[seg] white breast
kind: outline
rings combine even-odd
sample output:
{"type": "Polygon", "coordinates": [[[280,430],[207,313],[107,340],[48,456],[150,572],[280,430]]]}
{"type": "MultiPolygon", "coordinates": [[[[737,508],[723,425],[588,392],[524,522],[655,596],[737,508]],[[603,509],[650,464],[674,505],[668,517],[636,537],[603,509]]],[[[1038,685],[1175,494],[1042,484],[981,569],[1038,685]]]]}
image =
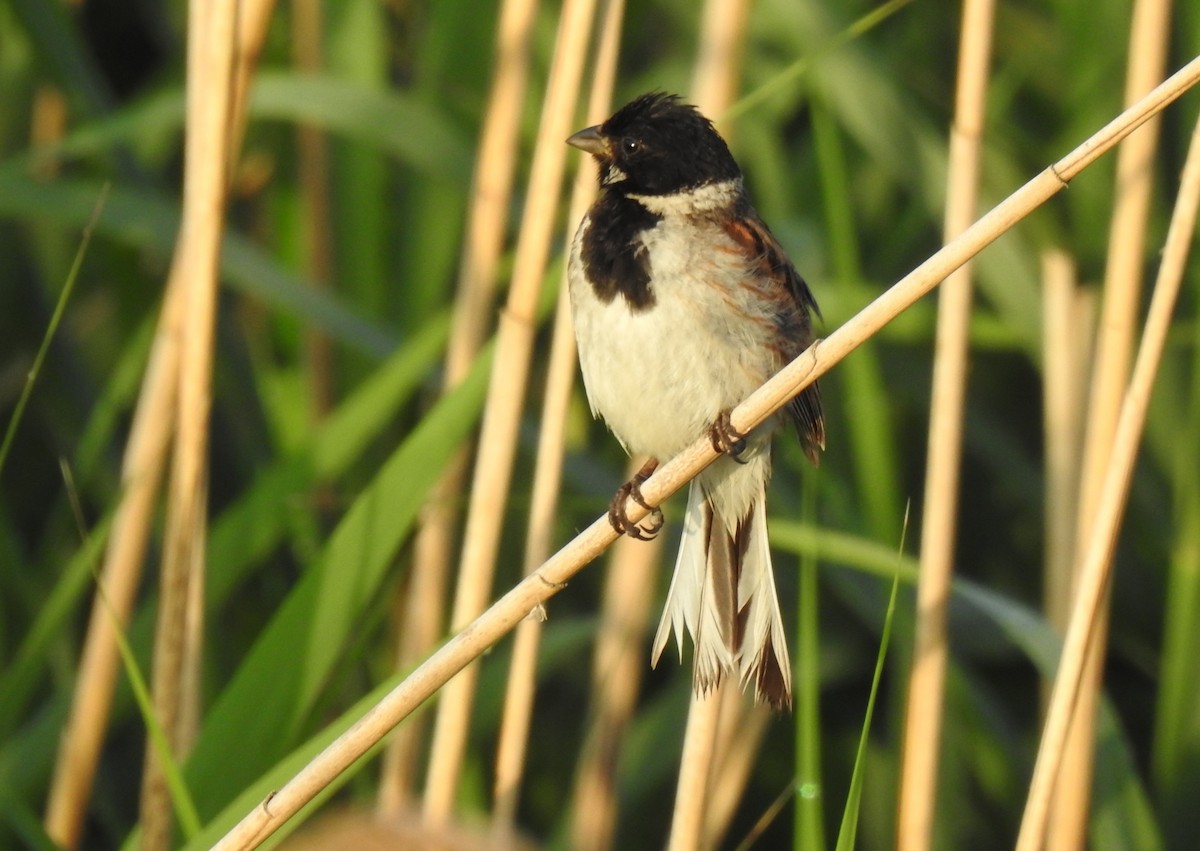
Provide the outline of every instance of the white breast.
{"type": "Polygon", "coordinates": [[[769,376],[775,367],[768,346],[773,325],[764,314],[771,306],[757,303],[742,285],[745,261],[734,251],[713,250],[731,242],[716,224],[668,215],[642,237],[651,258],[653,305],[637,312],[622,295],[604,304],[584,277],[580,254],[589,219],[583,221],[573,242],[569,271],[570,292],[582,372],[592,412],[603,418],[629,452],[668,459],[704,433],[722,410],[734,407],[769,376]]]}

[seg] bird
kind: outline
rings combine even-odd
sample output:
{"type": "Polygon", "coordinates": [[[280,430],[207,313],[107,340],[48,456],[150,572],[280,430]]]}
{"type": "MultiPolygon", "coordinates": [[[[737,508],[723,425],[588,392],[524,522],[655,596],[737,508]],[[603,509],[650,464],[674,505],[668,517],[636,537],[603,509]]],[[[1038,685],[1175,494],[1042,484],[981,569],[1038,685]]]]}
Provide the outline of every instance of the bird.
{"type": "Polygon", "coordinates": [[[682,664],[686,630],[693,643],[693,687],[696,695],[709,695],[727,675],[737,677],[743,691],[753,682],[755,700],[782,711],[792,706],[791,669],[767,537],[766,490],[771,470],[771,435],[790,420],[809,459],[816,465],[826,442],[819,388],[813,383],[749,435],[735,432],[728,412],[813,342],[813,317],[821,318],[815,298],[774,235],[750,203],[740,167],[711,121],[677,95],[656,91],[635,98],[602,123],[575,132],[566,143],[591,155],[598,165],[599,191],[572,238],[568,261],[568,288],[582,377],[592,414],[603,419],[628,454],[649,459],[610,503],[609,520],[618,533],[648,540],[662,530],[663,514],[653,508],[639,525],[626,517],[627,498],[648,509],[640,488],[657,466],[706,434],[720,456],[691,482],[678,556],[650,659],[654,667],[674,632],[682,664]]]}

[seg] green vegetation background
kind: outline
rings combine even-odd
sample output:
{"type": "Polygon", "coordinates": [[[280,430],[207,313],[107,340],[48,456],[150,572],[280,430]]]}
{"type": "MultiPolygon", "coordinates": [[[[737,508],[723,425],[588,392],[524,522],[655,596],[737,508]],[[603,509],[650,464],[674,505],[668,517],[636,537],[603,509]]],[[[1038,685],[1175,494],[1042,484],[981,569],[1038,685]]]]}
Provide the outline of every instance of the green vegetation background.
{"type": "MultiPolygon", "coordinates": [[[[185,775],[204,824],[393,673],[389,621],[409,560],[408,543],[423,492],[476,424],[485,392],[485,368],[445,404],[434,405],[476,140],[488,87],[497,4],[458,0],[419,4],[347,0],[326,5],[325,74],[311,79],[292,70],[285,5],[278,10],[262,61],[224,251],[212,428],[209,617],[203,731],[185,775]],[[326,129],[332,141],[332,290],[318,293],[302,271],[306,214],[296,189],[295,130],[300,121],[326,129]],[[302,335],[314,327],[333,339],[335,409],[323,423],[314,418],[302,335]]],[[[0,481],[0,846],[39,844],[38,824],[73,681],[105,525],[119,497],[119,463],[178,224],[184,41],[184,4],[89,2],[78,13],[53,0],[16,0],[0,7],[0,416],[7,425],[103,183],[113,188],[0,481]],[[45,84],[65,92],[71,117],[53,178],[31,166],[31,101],[45,84]],[[70,466],[86,526],[77,524],[59,462],[70,466]]],[[[939,848],[1005,849],[1015,834],[1039,733],[1039,670],[1048,670],[1054,644],[1038,617],[1043,541],[1039,252],[1055,245],[1071,251],[1088,286],[1103,277],[1113,179],[1111,155],[978,259],[958,565],[937,831],[939,848]]],[[[812,285],[832,329],[938,247],[959,18],[951,5],[918,0],[841,48],[826,48],[870,3],[762,1],[752,5],[742,91],[775,85],[729,126],[754,199],[812,285]],[[812,59],[807,74],[784,75],[799,57],[812,59]]],[[[1193,263],[1159,381],[1119,551],[1093,832],[1094,849],[1189,848],[1200,833],[1200,617],[1200,333],[1193,263]]],[[[817,476],[785,439],[771,496],[782,598],[796,599],[798,561],[820,543],[821,754],[831,834],[849,781],[906,500],[921,504],[934,313],[927,298],[824,379],[830,446],[817,476]],[[801,479],[815,484],[815,513],[802,510],[801,479]]],[[[999,3],[981,197],[992,204],[1120,111],[1130,4],[1122,0],[999,3]]],[[[551,604],[520,824],[532,835],[561,847],[585,706],[602,567],[595,564],[551,604]]],[[[667,826],[689,677],[669,663],[647,677],[644,700],[620,759],[621,848],[660,848],[667,826]]],[[[628,9],[617,100],[654,88],[686,92],[699,24],[696,3],[669,0],[628,9]]],[[[912,596],[907,584],[866,764],[860,847],[890,846],[912,596]]],[[[123,683],[87,827],[87,847],[117,847],[134,826],[145,727],[123,683]]],[[[571,424],[559,541],[599,514],[620,480],[625,459],[579,396],[571,424]]],[[[463,809],[485,812],[508,646],[486,658],[467,770],[463,809]]],[[[1145,269],[1151,277],[1199,98],[1193,93],[1166,113],[1145,269]]],[[[741,836],[794,776],[793,732],[784,718],[774,723],[732,835],[741,836]]],[[[517,579],[540,390],[536,369],[496,586],[517,579]]],[[[525,174],[558,8],[541,4],[519,174],[525,174]]],[[[1181,66],[1200,49],[1200,6],[1176,6],[1168,68],[1181,66]]],[[[148,579],[130,637],[145,671],[156,593],[148,579]]],[[[337,795],[369,803],[377,767],[369,763],[337,795]]],[[[768,848],[788,841],[786,818],[771,829],[768,848]]]]}

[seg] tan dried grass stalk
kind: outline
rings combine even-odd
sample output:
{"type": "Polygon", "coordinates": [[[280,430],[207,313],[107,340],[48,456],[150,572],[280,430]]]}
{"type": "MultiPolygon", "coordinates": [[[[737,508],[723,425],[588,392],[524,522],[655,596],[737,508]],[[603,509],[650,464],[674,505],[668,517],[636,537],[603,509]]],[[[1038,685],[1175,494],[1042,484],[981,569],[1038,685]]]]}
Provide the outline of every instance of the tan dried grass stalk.
{"type": "MultiPolygon", "coordinates": [[[[725,714],[727,726],[738,727],[743,711],[736,683],[724,682],[709,701],[693,696],[686,726],[668,846],[673,849],[698,848],[704,842],[709,800],[715,780],[711,768],[715,762],[718,739],[713,726],[718,716],[725,714]]],[[[740,58],[750,6],[745,0],[708,0],[703,11],[698,55],[693,72],[691,98],[707,115],[722,115],[730,106],[740,78],[740,58]]],[[[739,799],[742,790],[733,788],[736,778],[731,775],[724,789],[725,798],[739,799]]],[[[747,739],[746,744],[752,748],[755,744],[747,739]]]]}
{"type": "Polygon", "coordinates": [[[234,164],[236,155],[241,151],[248,115],[247,108],[250,86],[269,27],[276,0],[239,0],[237,11],[236,51],[234,63],[233,99],[230,109],[230,148],[232,155],[229,162],[234,164]]]}
{"type": "MultiPolygon", "coordinates": [[[[972,291],[970,265],[964,264],[947,279],[940,290],[930,418],[913,661],[906,710],[896,847],[904,851],[925,851],[932,841],[947,649],[946,619],[955,550],[972,291]]],[[[966,229],[975,218],[995,0],[970,0],[964,4],[955,111],[951,132],[944,237],[947,242],[966,229]]]]}
{"type": "MultiPolygon", "coordinates": [[[[331,204],[329,181],[329,147],[326,133],[316,126],[301,124],[296,129],[297,180],[302,210],[302,247],[306,272],[315,289],[326,292],[330,289],[333,274],[331,204]]],[[[305,374],[309,381],[309,400],[314,418],[319,422],[327,415],[333,403],[333,354],[329,336],[318,328],[310,326],[305,329],[305,374]]],[[[324,29],[321,0],[292,0],[291,35],[296,67],[303,73],[314,75],[322,70],[322,36],[324,29]]]]}
{"type": "MultiPolygon", "coordinates": [[[[635,709],[647,661],[645,637],[664,543],[662,534],[649,543],[623,536],[609,549],[600,619],[592,665],[589,724],[578,763],[571,806],[570,847],[579,851],[600,851],[611,847],[617,820],[616,770],[621,744],[635,709]]],[[[629,465],[628,475],[635,473],[640,464],[637,460],[629,465]]]]}
{"type": "MultiPolygon", "coordinates": [[[[561,281],[548,368],[526,542],[525,572],[533,572],[551,553],[561,480],[567,416],[576,374],[576,347],[565,278],[561,281]]],[[[528,618],[517,630],[499,737],[494,792],[493,828],[501,838],[512,834],[523,771],[536,685],[536,665],[541,633],[541,618],[528,618]]],[[[624,0],[608,0],[601,11],[597,54],[587,110],[587,123],[598,123],[609,113],[616,74],[624,9],[624,0]]],[[[592,167],[582,167],[575,178],[567,221],[574,223],[583,216],[595,193],[595,175],[592,167]]]]}
{"type": "MultiPolygon", "coordinates": [[[[613,543],[617,536],[604,514],[455,635],[276,792],[249,813],[214,846],[222,851],[255,847],[441,687],[518,624],[529,613],[563,588],[565,582],[613,543]]],[[[752,394],[730,414],[736,430],[750,431],[932,289],[945,277],[1066,186],[1078,174],[1137,127],[1171,103],[1200,80],[1200,60],[1195,59],[1060,160],[1030,180],[960,235],[874,300],[825,339],[817,342],[752,394]]],[[[662,465],[641,489],[648,505],[659,505],[717,457],[706,435],[662,465]]],[[[629,501],[624,509],[633,523],[644,518],[649,510],[629,501]]]]}
{"type": "Polygon", "coordinates": [[[725,704],[722,709],[716,744],[715,767],[710,779],[710,795],[704,818],[703,841],[702,848],[726,847],[722,840],[727,832],[744,794],[762,743],[774,714],[769,708],[760,704],[747,706],[740,690],[731,688],[726,690],[725,704]]]}
{"type": "Polygon", "coordinates": [[[1044,363],[1043,367],[1045,483],[1045,523],[1044,608],[1048,622],[1064,632],[1070,613],[1070,587],[1075,559],[1075,530],[1083,417],[1083,388],[1087,385],[1092,301],[1087,292],[1077,287],[1074,263],[1070,255],[1060,249],[1045,252],[1042,259],[1044,363]]]}
{"type": "MultiPolygon", "coordinates": [[[[564,5],[539,127],[507,307],[502,314],[475,470],[451,624],[457,630],[482,611],[491,592],[496,555],[508,493],[534,337],[536,307],[550,245],[566,156],[564,140],[570,131],[596,0],[571,0],[564,5]]],[[[457,790],[478,670],[470,668],[452,683],[438,704],[423,809],[431,825],[446,822],[457,790]]]]}
{"type": "MultiPolygon", "coordinates": [[[[527,573],[536,569],[551,553],[561,480],[566,412],[569,405],[575,370],[575,348],[569,301],[563,294],[557,309],[532,491],[526,543],[525,568],[527,573]]],[[[501,836],[509,834],[514,826],[535,694],[537,661],[544,611],[539,611],[517,627],[499,732],[494,783],[493,829],[501,836]]]]}
{"type": "MultiPolygon", "coordinates": [[[[1077,531],[1077,553],[1085,554],[1092,531],[1129,375],[1142,283],[1146,230],[1153,185],[1153,163],[1158,137],[1158,121],[1153,121],[1122,145],[1118,153],[1113,219],[1110,228],[1102,310],[1085,437],[1077,531]]],[[[1108,606],[1101,607],[1092,654],[1071,726],[1072,733],[1049,834],[1051,851],[1073,851],[1084,847],[1093,768],[1094,730],[1107,638],[1108,606]]],[[[1149,90],[1163,75],[1169,31],[1169,2],[1165,0],[1138,0],[1133,10],[1125,101],[1128,105],[1149,90]]]]}
{"type": "Polygon", "coordinates": [[[714,755],[721,712],[727,692],[737,690],[738,684],[726,678],[714,690],[706,694],[692,693],[684,739],[669,837],[667,847],[668,851],[694,851],[703,847],[702,840],[714,760],[714,755]]]}
{"type": "MultiPolygon", "coordinates": [[[[696,106],[707,116],[721,116],[736,98],[750,5],[746,0],[709,0],[704,7],[701,22],[698,50],[691,81],[691,97],[696,106]]],[[[721,128],[728,140],[728,128],[721,128]]]]}
{"type": "Polygon", "coordinates": [[[1190,245],[1195,233],[1197,207],[1200,203],[1200,121],[1196,122],[1142,340],[1123,402],[1090,535],[1087,540],[1072,613],[1063,647],[1017,844],[1017,851],[1042,851],[1052,801],[1058,806],[1055,785],[1064,761],[1073,714],[1082,688],[1089,651],[1094,644],[1110,577],[1113,553],[1157,369],[1164,348],[1190,245]]]}
{"type": "Polygon", "coordinates": [[[157,504],[158,490],[174,424],[176,382],[179,356],[178,333],[183,304],[181,289],[168,286],[163,308],[126,447],[122,467],[122,497],[116,510],[99,581],[105,591],[109,607],[105,608],[98,594],[92,606],[70,710],[58,752],[44,823],[47,835],[64,848],[77,848],[110,711],[119,659],[117,632],[128,624],[144,561],[149,532],[157,504]]]}
{"type": "MultiPolygon", "coordinates": [[[[530,60],[530,42],[537,6],[535,0],[505,0],[500,9],[493,74],[472,182],[471,197],[458,276],[455,304],[445,364],[443,390],[448,391],[461,384],[478,352],[493,317],[497,264],[503,247],[516,165],[522,107],[525,98],[530,60]]],[[[454,457],[432,490],[421,515],[410,575],[399,606],[403,613],[398,636],[397,667],[402,670],[412,667],[432,650],[444,627],[447,585],[470,455],[466,447],[454,457]]],[[[399,813],[406,808],[429,721],[423,716],[399,731],[388,745],[383,758],[378,802],[381,813],[399,813]]]]}
{"type": "MultiPolygon", "coordinates": [[[[90,615],[71,706],[58,752],[44,823],[48,836],[65,848],[77,847],[111,706],[119,658],[116,634],[129,623],[157,501],[158,490],[174,426],[176,383],[179,376],[180,332],[184,307],[183,292],[174,269],[166,284],[163,306],[122,461],[121,498],[116,509],[99,581],[106,592],[107,606],[97,596],[90,615]]],[[[232,108],[235,126],[244,127],[244,111],[249,83],[270,15],[274,0],[243,0],[239,7],[235,100],[232,108]]],[[[240,147],[241,133],[238,129],[233,149],[240,147]]]]}
{"type": "MultiPolygon", "coordinates": [[[[198,612],[202,611],[206,518],[208,426],[220,247],[229,157],[230,128],[229,124],[236,25],[236,0],[189,4],[188,68],[183,205],[180,232],[171,275],[178,276],[186,320],[181,328],[175,443],[168,497],[152,680],[154,711],[177,758],[189,747],[195,731],[186,725],[198,718],[196,687],[199,681],[200,647],[198,612]]],[[[144,849],[167,848],[170,841],[171,811],[166,784],[153,744],[148,741],[140,810],[141,842],[144,849]]]]}

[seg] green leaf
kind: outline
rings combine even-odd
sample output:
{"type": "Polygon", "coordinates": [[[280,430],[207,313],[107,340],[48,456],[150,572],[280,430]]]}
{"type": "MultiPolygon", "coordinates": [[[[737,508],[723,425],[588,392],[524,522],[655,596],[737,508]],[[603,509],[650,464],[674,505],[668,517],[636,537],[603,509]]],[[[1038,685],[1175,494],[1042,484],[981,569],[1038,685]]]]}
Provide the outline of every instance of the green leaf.
{"type": "MultiPolygon", "coordinates": [[[[313,286],[310,282],[283,269],[274,258],[242,236],[227,232],[222,244],[221,275],[232,287],[310,323],[348,346],[380,356],[394,349],[394,335],[357,315],[338,298],[313,286]]],[[[0,217],[47,219],[65,227],[82,227],[87,222],[102,184],[98,182],[69,180],[39,181],[19,171],[0,169],[0,217]]],[[[114,187],[107,201],[104,215],[97,223],[96,232],[127,245],[156,252],[166,258],[173,250],[179,219],[177,202],[153,192],[114,187]]]]}
{"type": "MultiPolygon", "coordinates": [[[[871,723],[887,651],[900,581],[900,572],[898,568],[893,575],[890,594],[882,629],[882,634],[855,760],[849,790],[836,846],[837,851],[854,851],[865,771],[865,760],[871,723]]],[[[902,535],[897,563],[903,555],[904,540],[902,535]]],[[[904,527],[907,531],[907,511],[904,527]]]]}

